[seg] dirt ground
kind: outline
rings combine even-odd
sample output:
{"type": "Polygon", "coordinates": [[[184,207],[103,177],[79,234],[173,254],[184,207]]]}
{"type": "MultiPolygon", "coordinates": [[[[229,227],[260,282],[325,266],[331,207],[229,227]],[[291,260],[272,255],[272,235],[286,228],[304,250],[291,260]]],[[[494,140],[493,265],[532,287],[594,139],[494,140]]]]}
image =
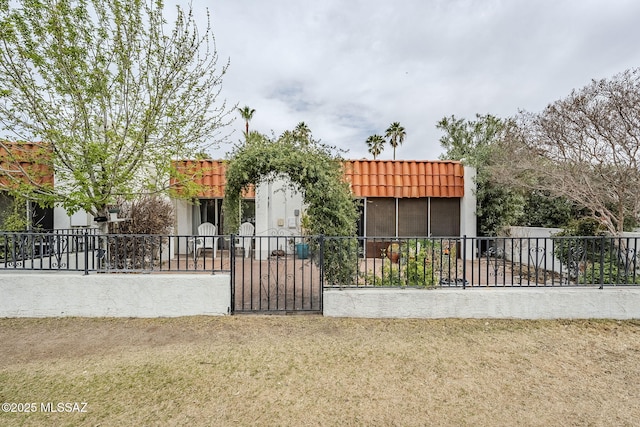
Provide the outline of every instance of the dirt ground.
{"type": "Polygon", "coordinates": [[[640,321],[417,320],[334,319],[312,316],[245,316],[162,319],[0,319],[0,425],[68,425],[72,426],[151,425],[352,425],[585,426],[637,426],[640,419],[640,321]]]}

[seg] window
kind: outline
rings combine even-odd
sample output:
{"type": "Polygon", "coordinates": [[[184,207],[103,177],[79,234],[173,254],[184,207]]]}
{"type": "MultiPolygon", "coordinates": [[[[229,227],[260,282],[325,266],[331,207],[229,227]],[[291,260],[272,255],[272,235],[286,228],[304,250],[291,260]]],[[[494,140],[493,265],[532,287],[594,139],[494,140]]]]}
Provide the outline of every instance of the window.
{"type": "Polygon", "coordinates": [[[373,198],[367,199],[366,214],[366,235],[369,237],[394,237],[396,232],[395,223],[396,225],[395,211],[396,211],[394,198],[373,198]]]}
{"type": "Polygon", "coordinates": [[[428,236],[428,210],[429,206],[427,198],[414,198],[410,199],[398,199],[398,233],[399,237],[405,237],[428,236]]]}
{"type": "Polygon", "coordinates": [[[430,230],[432,236],[442,236],[446,237],[451,236],[460,236],[460,199],[456,198],[431,198],[431,225],[430,230]]]}
{"type": "Polygon", "coordinates": [[[404,198],[400,199],[388,198],[368,198],[366,202],[366,237],[395,237],[397,224],[397,237],[407,237],[436,236],[460,236],[460,198],[404,198]],[[396,200],[398,217],[396,223],[396,200]]]}

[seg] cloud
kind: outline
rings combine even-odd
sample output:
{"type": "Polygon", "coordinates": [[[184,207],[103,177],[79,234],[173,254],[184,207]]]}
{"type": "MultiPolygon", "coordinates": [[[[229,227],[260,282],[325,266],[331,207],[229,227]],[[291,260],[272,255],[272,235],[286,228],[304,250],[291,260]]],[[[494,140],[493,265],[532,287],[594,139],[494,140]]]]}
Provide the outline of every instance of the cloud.
{"type": "MultiPolygon", "coordinates": [[[[391,122],[399,121],[407,131],[406,143],[397,150],[398,158],[433,159],[440,155],[439,132],[434,125],[443,117],[452,115],[472,119],[476,113],[509,117],[521,109],[535,111],[585,85],[593,78],[605,78],[640,64],[640,51],[636,46],[640,29],[635,20],[640,14],[640,3],[631,0],[593,1],[544,0],[533,2],[522,0],[394,0],[300,2],[295,0],[257,1],[218,0],[210,5],[212,25],[221,59],[231,58],[231,65],[223,84],[223,96],[231,102],[257,109],[250,127],[261,132],[278,134],[302,121],[308,124],[317,139],[350,150],[348,157],[370,157],[364,140],[373,133],[383,133],[391,122]]],[[[198,16],[203,16],[206,3],[193,4],[198,16]]],[[[390,158],[393,150],[387,149],[380,158],[390,158]]],[[[239,119],[234,126],[241,130],[243,124],[239,119]]],[[[215,154],[224,155],[225,146],[215,154]]]]}

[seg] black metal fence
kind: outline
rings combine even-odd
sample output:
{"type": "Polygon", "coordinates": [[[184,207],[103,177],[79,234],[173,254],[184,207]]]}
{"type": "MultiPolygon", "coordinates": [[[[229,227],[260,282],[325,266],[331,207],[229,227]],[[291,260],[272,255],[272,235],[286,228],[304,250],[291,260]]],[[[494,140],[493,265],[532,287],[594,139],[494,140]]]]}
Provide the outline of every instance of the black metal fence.
{"type": "MultiPolygon", "coordinates": [[[[470,287],[522,287],[636,285],[640,284],[640,264],[637,257],[640,238],[626,237],[579,237],[515,238],[453,237],[431,238],[414,237],[410,238],[357,238],[358,257],[348,259],[355,264],[340,275],[341,280],[333,283],[325,281],[325,287],[391,287],[395,288],[470,287]]],[[[326,248],[332,243],[344,247],[338,251],[350,251],[353,245],[346,245],[340,238],[327,238],[326,248]]]]}
{"type": "Polygon", "coordinates": [[[45,232],[0,232],[0,270],[35,270],[97,272],[224,272],[232,274],[237,295],[251,295],[250,300],[238,301],[238,309],[247,306],[252,310],[262,307],[286,310],[304,307],[315,310],[317,304],[305,297],[324,287],[389,287],[394,288],[579,286],[640,285],[640,264],[637,257],[640,238],[618,237],[486,238],[482,237],[387,238],[304,236],[224,236],[96,234],[95,229],[74,229],[45,232]]]}
{"type": "Polygon", "coordinates": [[[287,236],[275,235],[273,236],[238,236],[230,239],[234,262],[231,263],[232,271],[232,305],[234,313],[276,312],[281,313],[322,312],[323,283],[326,266],[323,256],[323,238],[319,236],[313,237],[287,236]]]}
{"type": "MultiPolygon", "coordinates": [[[[0,270],[25,271],[29,270],[42,271],[78,271],[87,274],[94,272],[142,273],[163,272],[230,272],[228,251],[221,250],[212,257],[213,245],[207,245],[203,236],[180,235],[98,234],[96,229],[65,229],[42,232],[0,232],[0,270]]],[[[210,240],[229,242],[229,236],[212,236],[210,240]]]]}
{"type": "Polygon", "coordinates": [[[94,252],[96,248],[96,229],[63,229],[43,232],[0,232],[0,269],[9,270],[77,270],[78,265],[83,269],[87,268],[91,270],[95,270],[95,262],[84,263],[84,254],[94,252]]]}

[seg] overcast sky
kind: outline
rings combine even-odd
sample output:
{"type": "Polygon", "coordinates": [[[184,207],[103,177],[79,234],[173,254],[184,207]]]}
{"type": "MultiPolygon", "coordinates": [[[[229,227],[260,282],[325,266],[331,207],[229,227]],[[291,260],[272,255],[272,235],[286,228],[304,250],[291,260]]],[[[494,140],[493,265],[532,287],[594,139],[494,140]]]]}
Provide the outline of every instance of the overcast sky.
{"type": "MultiPolygon", "coordinates": [[[[250,128],[267,134],[280,133],[303,121],[310,127],[315,138],[347,150],[346,158],[372,158],[364,141],[372,134],[383,134],[391,122],[399,121],[407,133],[404,144],[397,149],[397,159],[437,159],[442,152],[436,123],[445,116],[473,119],[476,113],[510,117],[522,109],[535,112],[595,79],[608,78],[627,69],[640,66],[640,1],[634,0],[392,0],[328,0],[314,1],[292,0],[192,0],[200,17],[208,6],[221,60],[230,59],[230,67],[223,83],[223,95],[230,104],[247,105],[256,110],[250,128]]],[[[245,123],[235,114],[230,142],[240,141],[245,123]]],[[[392,148],[387,147],[379,159],[392,159],[392,148]]],[[[214,156],[223,157],[229,146],[223,146],[214,156]]]]}

